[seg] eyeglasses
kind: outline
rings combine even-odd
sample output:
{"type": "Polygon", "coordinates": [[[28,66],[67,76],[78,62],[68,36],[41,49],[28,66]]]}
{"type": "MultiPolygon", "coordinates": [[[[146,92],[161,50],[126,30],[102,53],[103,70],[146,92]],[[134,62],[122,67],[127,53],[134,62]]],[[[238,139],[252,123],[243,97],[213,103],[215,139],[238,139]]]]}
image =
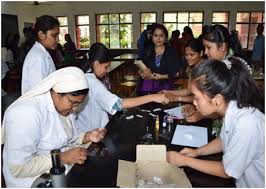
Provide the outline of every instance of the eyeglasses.
{"type": "Polygon", "coordinates": [[[71,98],[70,100],[68,96],[66,96],[68,100],[68,101],[72,108],[74,107],[78,107],[82,102],[72,101],[71,98]]]}

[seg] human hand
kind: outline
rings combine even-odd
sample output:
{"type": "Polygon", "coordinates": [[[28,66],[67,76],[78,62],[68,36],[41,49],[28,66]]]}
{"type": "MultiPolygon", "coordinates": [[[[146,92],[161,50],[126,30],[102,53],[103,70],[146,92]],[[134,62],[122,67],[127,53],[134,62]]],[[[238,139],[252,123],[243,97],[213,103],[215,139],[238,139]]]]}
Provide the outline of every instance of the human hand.
{"type": "Polygon", "coordinates": [[[192,115],[188,116],[185,116],[185,120],[188,122],[193,123],[197,122],[204,118],[197,110],[196,113],[195,111],[192,115]]]}
{"type": "Polygon", "coordinates": [[[83,140],[83,143],[93,142],[97,142],[101,141],[104,137],[107,131],[105,128],[98,128],[96,129],[95,129],[86,133],[83,140]]]}
{"type": "Polygon", "coordinates": [[[152,75],[154,80],[158,80],[162,79],[162,75],[157,73],[153,73],[153,75],[152,75]]]}
{"type": "Polygon", "coordinates": [[[157,93],[161,94],[167,94],[168,92],[168,90],[162,90],[157,93]]]}
{"type": "Polygon", "coordinates": [[[166,155],[166,158],[169,163],[175,165],[179,167],[184,166],[186,166],[186,162],[187,156],[181,154],[181,153],[174,151],[168,151],[166,155]]]}
{"type": "Polygon", "coordinates": [[[61,152],[60,155],[60,160],[62,164],[72,164],[76,163],[79,164],[83,164],[86,159],[87,159],[87,155],[88,153],[86,149],[80,147],[76,147],[76,148],[71,149],[64,152],[61,152]]]}
{"type": "Polygon", "coordinates": [[[179,153],[186,156],[191,157],[196,157],[200,155],[200,154],[198,149],[187,148],[183,148],[185,149],[182,149],[179,153]]]}
{"type": "Polygon", "coordinates": [[[165,94],[152,94],[153,100],[155,102],[164,104],[164,105],[169,103],[170,102],[168,98],[167,98],[165,94]]]}
{"type": "Polygon", "coordinates": [[[187,104],[182,107],[182,112],[184,116],[184,117],[188,117],[195,113],[197,111],[195,106],[192,104],[187,104]]]}
{"type": "Polygon", "coordinates": [[[170,102],[176,102],[177,101],[177,97],[179,97],[170,93],[167,93],[165,94],[167,98],[168,98],[170,102]]]}

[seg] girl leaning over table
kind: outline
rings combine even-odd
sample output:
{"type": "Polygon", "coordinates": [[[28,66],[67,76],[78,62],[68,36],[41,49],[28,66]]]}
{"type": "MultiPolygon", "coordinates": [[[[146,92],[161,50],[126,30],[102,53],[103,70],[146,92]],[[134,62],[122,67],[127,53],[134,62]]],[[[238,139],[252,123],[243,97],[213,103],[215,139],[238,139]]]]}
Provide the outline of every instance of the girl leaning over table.
{"type": "Polygon", "coordinates": [[[60,157],[61,163],[66,165],[67,172],[74,163],[83,164],[87,157],[87,150],[79,145],[93,142],[99,142],[107,132],[103,129],[97,129],[93,131],[85,133],[78,133],[74,124],[74,117],[72,113],[84,100],[88,91],[88,84],[83,71],[75,67],[69,67],[58,70],[47,77],[40,82],[28,92],[22,96],[9,106],[4,115],[2,129],[2,143],[4,143],[3,154],[3,172],[7,187],[21,187],[19,188],[31,187],[32,184],[41,174],[49,172],[52,166],[50,151],[56,149],[61,149],[60,157]]]}
{"type": "MultiPolygon", "coordinates": [[[[205,48],[205,54],[207,55],[208,59],[214,60],[218,60],[224,62],[228,62],[237,60],[238,61],[245,65],[246,69],[250,71],[250,67],[246,61],[244,59],[240,58],[241,52],[239,52],[239,48],[237,45],[237,39],[233,38],[236,36],[230,34],[227,28],[226,28],[222,25],[215,25],[211,26],[206,26],[203,35],[203,44],[205,48]]],[[[195,108],[193,105],[186,105],[183,110],[185,115],[186,115],[186,120],[189,122],[196,122],[205,117],[199,113],[195,108]]],[[[211,115],[210,118],[215,118],[218,116],[214,115],[211,115]]],[[[259,109],[261,110],[264,108],[262,107],[259,109]]]]}
{"type": "Polygon", "coordinates": [[[167,153],[167,160],[172,164],[179,166],[187,166],[207,174],[227,178],[232,177],[236,179],[236,186],[239,187],[265,188],[265,123],[264,114],[260,111],[261,103],[257,97],[261,95],[254,81],[250,75],[244,64],[236,59],[225,63],[215,60],[209,60],[201,64],[192,71],[191,90],[194,95],[194,99],[193,103],[198,111],[204,116],[207,116],[214,113],[223,119],[223,124],[220,135],[215,139],[206,145],[196,149],[185,148],[178,152],[171,151],[167,153]],[[218,153],[223,152],[222,161],[213,161],[196,159],[196,157],[218,153]]]}
{"type": "Polygon", "coordinates": [[[91,47],[87,57],[83,60],[84,68],[88,82],[91,87],[88,96],[83,104],[78,111],[76,119],[76,123],[78,128],[82,131],[89,131],[95,128],[104,128],[109,121],[109,114],[114,115],[118,111],[122,111],[123,109],[135,107],[143,104],[151,102],[155,102],[165,104],[169,103],[169,101],[164,94],[155,94],[132,98],[121,98],[114,94],[109,91],[106,87],[100,80],[102,78],[106,75],[108,66],[110,66],[112,58],[110,51],[103,44],[99,43],[94,43],[91,47]]]}

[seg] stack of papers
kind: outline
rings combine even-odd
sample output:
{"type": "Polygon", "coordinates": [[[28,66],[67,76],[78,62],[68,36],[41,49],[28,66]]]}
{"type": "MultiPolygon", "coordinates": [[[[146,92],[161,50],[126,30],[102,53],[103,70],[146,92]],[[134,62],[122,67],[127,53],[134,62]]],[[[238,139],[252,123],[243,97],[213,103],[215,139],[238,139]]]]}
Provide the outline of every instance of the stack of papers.
{"type": "Polygon", "coordinates": [[[186,126],[182,125],[177,125],[175,131],[171,144],[178,145],[194,147],[200,147],[206,145],[208,142],[207,132],[207,128],[197,126],[193,126],[187,125],[186,126]]]}

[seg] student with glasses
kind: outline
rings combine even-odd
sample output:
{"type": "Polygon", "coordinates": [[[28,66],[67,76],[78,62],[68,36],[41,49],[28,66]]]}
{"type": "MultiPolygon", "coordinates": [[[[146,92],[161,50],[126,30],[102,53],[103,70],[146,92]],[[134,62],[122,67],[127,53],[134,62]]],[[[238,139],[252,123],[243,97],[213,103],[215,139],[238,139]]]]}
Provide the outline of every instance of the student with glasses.
{"type": "Polygon", "coordinates": [[[12,187],[27,188],[31,186],[35,179],[44,173],[49,171],[52,166],[50,151],[56,149],[61,149],[60,157],[61,163],[65,165],[67,173],[74,164],[83,164],[87,158],[88,153],[85,147],[92,142],[98,142],[103,139],[106,129],[98,129],[88,132],[79,133],[74,124],[75,116],[73,113],[84,100],[87,95],[89,86],[83,71],[76,67],[67,67],[54,72],[34,86],[30,91],[23,95],[8,107],[4,115],[2,129],[2,143],[4,143],[3,154],[3,172],[7,187],[12,187]]]}
{"type": "Polygon", "coordinates": [[[34,26],[35,37],[36,39],[35,43],[27,54],[23,64],[22,73],[21,93],[23,94],[30,90],[31,88],[41,80],[56,70],[56,68],[52,58],[47,50],[52,50],[56,49],[59,41],[59,28],[60,24],[57,18],[47,15],[43,15],[38,18],[34,26]]]}

